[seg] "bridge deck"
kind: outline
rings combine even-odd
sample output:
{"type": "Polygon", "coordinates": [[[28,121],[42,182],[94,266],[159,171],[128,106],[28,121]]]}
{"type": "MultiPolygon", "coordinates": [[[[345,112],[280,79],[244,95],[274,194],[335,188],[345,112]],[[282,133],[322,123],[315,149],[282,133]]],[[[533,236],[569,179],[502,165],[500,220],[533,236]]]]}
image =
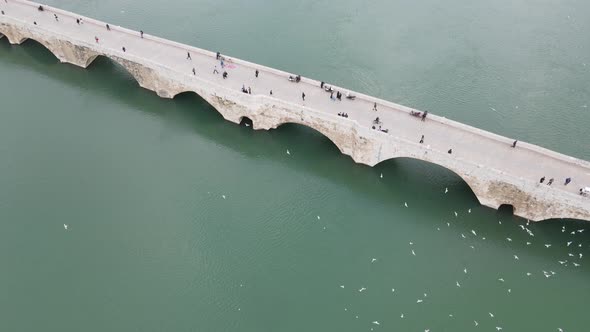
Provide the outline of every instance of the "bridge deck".
{"type": "MultiPolygon", "coordinates": [[[[196,75],[201,78],[239,91],[243,86],[252,88],[252,95],[261,94],[268,95],[271,89],[274,97],[333,115],[342,112],[348,113],[350,121],[354,121],[363,126],[371,127],[374,119],[378,116],[383,123],[382,128],[389,130],[389,134],[417,143],[424,134],[424,145],[433,150],[445,152],[452,148],[452,156],[468,160],[472,163],[504,172],[530,183],[538,183],[542,176],[555,179],[554,184],[545,190],[563,191],[576,195],[581,187],[590,186],[590,163],[581,160],[556,153],[531,144],[519,142],[515,149],[511,148],[513,138],[507,138],[429,114],[425,122],[408,114],[409,108],[351,91],[358,99],[351,101],[343,97],[341,102],[330,100],[330,94],[320,89],[318,81],[305,78],[299,83],[289,82],[287,78],[291,74],[236,59],[226,61],[226,69],[221,69],[219,61],[215,59],[215,53],[169,41],[146,34],[141,39],[139,33],[111,25],[111,32],[105,28],[105,23],[84,17],[81,24],[77,24],[75,19],[83,16],[47,7],[45,11],[37,11],[37,4],[20,0],[10,0],[6,3],[0,3],[0,9],[4,10],[6,16],[31,24],[35,21],[39,29],[68,36],[84,43],[95,43],[95,36],[99,38],[99,47],[120,53],[121,57],[136,56],[164,66],[184,75],[193,76],[192,69],[196,69],[196,75]],[[213,73],[214,67],[220,72],[227,71],[229,77],[225,80],[218,74],[213,73]],[[564,187],[565,177],[572,177],[572,183],[564,187]],[[373,102],[377,102],[377,111],[373,110],[373,102]],[[257,68],[260,73],[257,79],[254,73],[257,68]],[[54,19],[54,12],[59,16],[59,22],[54,19]],[[191,55],[191,59],[187,59],[187,50],[191,55]],[[307,96],[302,101],[302,93],[307,96]],[[121,51],[124,46],[127,52],[121,51]]],[[[350,90],[334,87],[343,94],[350,90]]],[[[234,57],[224,55],[225,59],[234,57]]]]}

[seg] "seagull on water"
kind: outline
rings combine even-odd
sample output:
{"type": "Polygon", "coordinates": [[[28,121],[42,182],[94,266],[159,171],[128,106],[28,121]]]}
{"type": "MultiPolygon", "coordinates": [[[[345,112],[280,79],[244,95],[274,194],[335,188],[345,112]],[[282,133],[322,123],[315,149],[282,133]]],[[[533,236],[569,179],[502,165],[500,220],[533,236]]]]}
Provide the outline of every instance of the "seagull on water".
{"type": "Polygon", "coordinates": [[[226,199],[226,196],[224,195],[221,196],[223,197],[221,198],[226,199]]]}
{"type": "Polygon", "coordinates": [[[506,237],[507,241],[511,242],[513,240],[511,238],[507,238],[506,237]]]}
{"type": "Polygon", "coordinates": [[[497,332],[498,331],[502,330],[502,327],[496,327],[497,332]]]}
{"type": "Polygon", "coordinates": [[[380,177],[381,178],[383,178],[383,174],[381,172],[380,177]]]}
{"type": "Polygon", "coordinates": [[[501,282],[502,282],[506,281],[502,278],[497,279],[501,282]]]}
{"type": "Polygon", "coordinates": [[[574,262],[573,265],[576,267],[580,267],[578,266],[582,265],[574,262]]]}
{"type": "Polygon", "coordinates": [[[404,202],[405,207],[407,208],[408,206],[407,202],[404,202]]]}
{"type": "Polygon", "coordinates": [[[550,248],[551,246],[551,244],[545,244],[546,249],[547,248],[550,248]]]}
{"type": "Polygon", "coordinates": [[[468,209],[468,213],[471,213],[471,209],[468,209]]]}
{"type": "Polygon", "coordinates": [[[477,321],[474,321],[475,326],[478,326],[479,325],[477,321]]]}
{"type": "Polygon", "coordinates": [[[519,260],[519,257],[516,255],[514,255],[515,260],[519,260]]]}
{"type": "Polygon", "coordinates": [[[413,251],[415,250],[411,250],[412,254],[412,255],[416,256],[415,252],[413,251]]]}
{"type": "Polygon", "coordinates": [[[458,214],[455,210],[454,213],[456,218],[458,215],[458,214]]]}
{"type": "Polygon", "coordinates": [[[493,318],[494,318],[494,317],[493,313],[489,312],[490,317],[493,318]]]}
{"type": "Polygon", "coordinates": [[[318,214],[317,219],[320,220],[320,216],[318,214]]]}
{"type": "Polygon", "coordinates": [[[422,299],[418,299],[417,302],[417,303],[421,303],[424,301],[422,299]]]}
{"type": "Polygon", "coordinates": [[[402,313],[401,312],[400,318],[404,318],[404,314],[402,313]]]}
{"type": "Polygon", "coordinates": [[[376,325],[380,325],[381,324],[377,321],[373,321],[372,323],[376,325]]]}
{"type": "Polygon", "coordinates": [[[344,285],[340,285],[340,288],[344,289],[346,287],[344,285]]]}
{"type": "Polygon", "coordinates": [[[471,230],[471,231],[474,236],[477,236],[476,232],[473,230],[471,230]]]}
{"type": "Polygon", "coordinates": [[[465,269],[463,270],[466,275],[467,273],[467,268],[463,268],[465,269]]]}
{"type": "Polygon", "coordinates": [[[359,289],[359,292],[362,292],[367,289],[364,287],[363,287],[359,289]]]}
{"type": "Polygon", "coordinates": [[[457,287],[461,287],[460,283],[457,281],[456,284],[457,287]]]}
{"type": "Polygon", "coordinates": [[[287,155],[290,155],[290,152],[287,148],[287,152],[286,150],[287,155]]]}
{"type": "Polygon", "coordinates": [[[567,243],[568,248],[573,242],[574,241],[570,241],[568,242],[567,243]]]}
{"type": "Polygon", "coordinates": [[[373,263],[378,260],[376,258],[372,258],[371,263],[373,263]]]}
{"type": "Polygon", "coordinates": [[[67,224],[63,224],[65,230],[69,229],[68,228],[68,225],[67,224]]]}
{"type": "Polygon", "coordinates": [[[445,194],[448,193],[448,188],[445,188],[445,194]]]}

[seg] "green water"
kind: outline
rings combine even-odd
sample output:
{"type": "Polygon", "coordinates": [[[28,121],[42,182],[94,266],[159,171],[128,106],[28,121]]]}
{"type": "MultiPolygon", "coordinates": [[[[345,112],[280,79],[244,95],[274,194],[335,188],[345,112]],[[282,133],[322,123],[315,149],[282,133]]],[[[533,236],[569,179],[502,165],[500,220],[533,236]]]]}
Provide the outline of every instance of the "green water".
{"type": "MultiPolygon", "coordinates": [[[[372,331],[497,331],[558,331],[588,331],[590,284],[590,228],[582,221],[556,220],[528,226],[534,238],[521,228],[527,221],[482,206],[458,176],[437,166],[407,159],[387,161],[373,168],[355,164],[318,133],[296,125],[260,133],[225,121],[197,95],[185,94],[168,101],[140,88],[119,66],[100,58],[86,70],[61,64],[43,47],[33,42],[11,47],[4,38],[0,43],[0,331],[372,331]]],[[[587,128],[590,124],[590,2],[584,1],[515,0],[484,1],[310,1],[78,1],[52,0],[48,4],[132,28],[341,85],[588,160],[587,128]]]]}

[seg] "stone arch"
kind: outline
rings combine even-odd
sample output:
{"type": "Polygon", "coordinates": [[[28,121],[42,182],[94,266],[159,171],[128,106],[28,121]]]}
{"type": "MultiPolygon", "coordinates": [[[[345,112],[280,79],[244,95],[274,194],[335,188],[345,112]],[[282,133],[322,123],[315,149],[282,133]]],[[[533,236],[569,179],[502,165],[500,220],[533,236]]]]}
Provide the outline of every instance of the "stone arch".
{"type": "Polygon", "coordinates": [[[109,55],[108,58],[123,67],[137,82],[140,87],[156,92],[159,97],[171,99],[176,95],[185,91],[190,91],[187,87],[183,86],[178,83],[165,78],[155,70],[144,65],[138,62],[133,61],[113,55],[109,55]]]}
{"type": "Polygon", "coordinates": [[[427,158],[423,158],[418,155],[399,154],[399,155],[394,156],[382,159],[375,165],[377,165],[386,161],[397,159],[407,159],[416,160],[427,164],[434,165],[438,166],[450,172],[455,175],[463,181],[471,191],[478,201],[482,205],[490,206],[486,199],[486,195],[479,189],[480,187],[476,177],[465,173],[463,171],[456,168],[450,165],[443,163],[437,162],[427,158]]]}
{"type": "Polygon", "coordinates": [[[330,142],[338,148],[341,153],[345,154],[350,155],[345,147],[344,143],[341,141],[341,137],[337,136],[337,134],[330,132],[330,130],[320,125],[313,124],[295,120],[288,120],[290,121],[281,122],[273,128],[279,128],[284,125],[289,124],[293,124],[300,125],[304,127],[309,128],[319,133],[323,136],[327,138],[330,142]]]}

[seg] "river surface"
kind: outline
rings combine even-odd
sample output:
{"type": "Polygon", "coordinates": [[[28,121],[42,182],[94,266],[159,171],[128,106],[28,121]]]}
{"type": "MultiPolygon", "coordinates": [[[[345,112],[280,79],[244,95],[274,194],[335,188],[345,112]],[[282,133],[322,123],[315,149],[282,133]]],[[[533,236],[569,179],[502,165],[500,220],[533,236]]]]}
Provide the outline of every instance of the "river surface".
{"type": "MultiPolygon", "coordinates": [[[[196,95],[184,94],[168,101],[138,87],[129,74],[108,59],[99,59],[86,70],[59,63],[45,48],[32,41],[14,47],[0,39],[0,331],[426,331],[583,331],[590,329],[590,226],[578,220],[554,220],[531,225],[509,213],[481,207],[468,186],[456,175],[437,166],[406,159],[386,161],[373,168],[357,165],[317,132],[294,124],[260,132],[224,121],[216,111],[196,95]]],[[[589,160],[590,92],[590,2],[583,0],[452,0],[230,1],[48,0],[48,4],[127,27],[340,85],[498,133],[589,160]]]]}

